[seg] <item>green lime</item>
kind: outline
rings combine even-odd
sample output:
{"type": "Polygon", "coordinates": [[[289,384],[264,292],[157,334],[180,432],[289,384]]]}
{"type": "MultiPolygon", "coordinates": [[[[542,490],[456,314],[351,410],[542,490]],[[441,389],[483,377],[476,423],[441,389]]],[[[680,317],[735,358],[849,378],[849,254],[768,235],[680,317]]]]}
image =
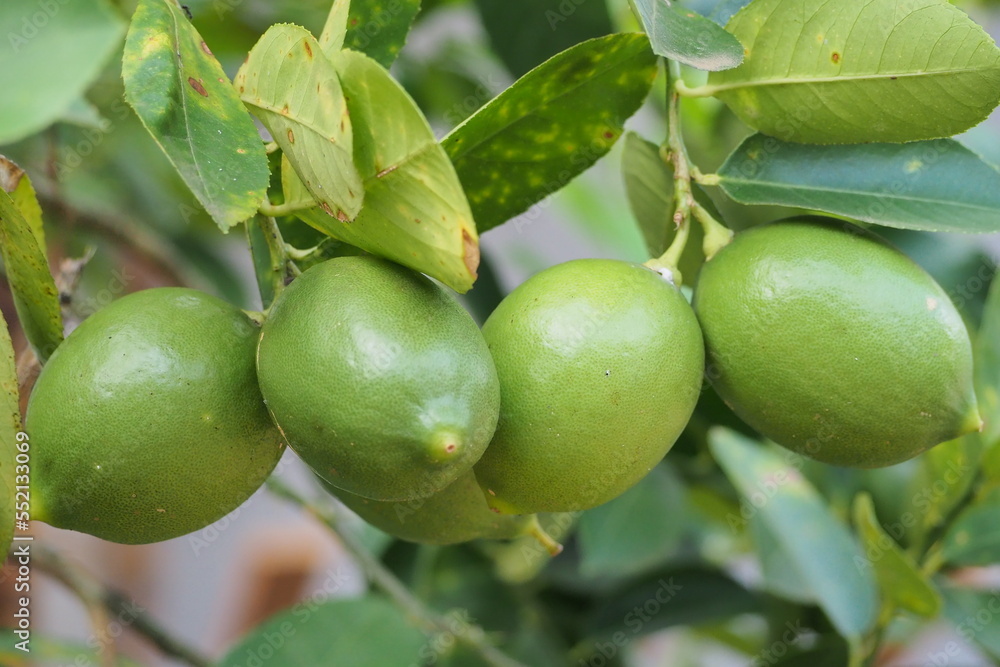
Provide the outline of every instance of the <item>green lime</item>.
{"type": "Polygon", "coordinates": [[[869,469],[902,462],[941,442],[981,428],[972,382],[973,371],[971,347],[966,327],[944,290],[917,264],[872,233],[846,222],[813,218],[798,218],[758,227],[741,234],[702,268],[693,302],[705,335],[708,355],[707,376],[726,403],[753,428],[782,446],[831,464],[869,469]]]}
{"type": "Polygon", "coordinates": [[[334,486],[369,499],[389,501],[413,500],[434,494],[468,471],[484,451],[494,431],[498,414],[499,388],[494,365],[478,327],[453,296],[426,277],[388,261],[368,256],[335,258],[309,269],[289,285],[274,303],[262,333],[258,351],[259,383],[271,413],[292,447],[318,475],[334,486]]]}
{"type": "Polygon", "coordinates": [[[468,471],[442,490],[429,497],[408,501],[391,502],[369,500],[342,490],[322,480],[324,487],[368,523],[389,534],[407,541],[430,544],[445,545],[480,539],[510,539],[526,533],[530,525],[531,517],[501,515],[490,510],[472,472],[468,471]]]}
{"type": "Polygon", "coordinates": [[[618,496],[643,478],[667,453],[687,423],[700,393],[703,369],[703,340],[694,314],[677,288],[654,271],[636,264],[611,260],[576,260],[552,267],[532,277],[504,299],[482,329],[495,361],[501,385],[501,416],[495,437],[474,471],[491,507],[506,513],[561,512],[591,508],[618,496]]]}
{"type": "Polygon", "coordinates": [[[33,466],[32,484],[34,517],[58,527],[85,532],[114,542],[138,544],[165,540],[201,529],[235,509],[260,487],[280,459],[284,442],[268,416],[256,382],[253,356],[260,328],[241,311],[216,297],[186,288],[157,288],[125,296],[85,320],[58,348],[42,370],[29,400],[26,427],[31,439],[33,466]]]}

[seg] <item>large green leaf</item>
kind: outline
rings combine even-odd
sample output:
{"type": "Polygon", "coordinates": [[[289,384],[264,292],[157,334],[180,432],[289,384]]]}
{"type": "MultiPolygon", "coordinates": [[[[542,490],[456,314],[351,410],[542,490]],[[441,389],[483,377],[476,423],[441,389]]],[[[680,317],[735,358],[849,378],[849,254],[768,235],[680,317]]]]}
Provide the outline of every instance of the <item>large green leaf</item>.
{"type": "Polygon", "coordinates": [[[641,21],[656,54],[703,70],[716,71],[737,67],[744,60],[744,48],[736,38],[716,23],[692,10],[671,3],[666,0],[634,0],[641,21]]]}
{"type": "Polygon", "coordinates": [[[472,207],[480,233],[497,226],[563,187],[608,152],[622,132],[625,121],[639,108],[648,93],[656,73],[656,60],[644,35],[617,34],[584,42],[558,55],[533,70],[460,125],[442,141],[457,170],[472,207]]]}
{"type": "Polygon", "coordinates": [[[47,258],[42,252],[30,225],[21,214],[8,194],[0,188],[0,249],[21,327],[40,361],[44,363],[64,338],[58,291],[48,267],[47,258]]]}
{"type": "Polygon", "coordinates": [[[979,501],[966,509],[950,524],[942,540],[942,556],[951,564],[962,566],[992,566],[1000,561],[1000,489],[987,495],[979,501]]]}
{"type": "MultiPolygon", "coordinates": [[[[454,168],[419,109],[402,87],[375,61],[360,53],[348,50],[336,56],[335,62],[347,94],[354,127],[354,161],[363,179],[365,204],[353,223],[341,222],[315,207],[296,212],[299,217],[326,234],[372,253],[388,258],[438,279],[459,292],[466,292],[474,282],[479,261],[478,235],[473,217],[454,168]]],[[[286,201],[302,201],[301,188],[292,176],[283,174],[286,201]]]]}
{"type": "Polygon", "coordinates": [[[494,50],[515,77],[520,76],[550,57],[583,41],[605,35],[613,31],[606,3],[580,0],[475,0],[494,50]]]}
{"type": "MultiPolygon", "coordinates": [[[[21,418],[19,404],[19,390],[14,351],[6,322],[0,315],[0,559],[6,556],[12,542],[15,526],[16,488],[18,480],[25,486],[28,479],[16,480],[15,458],[19,441],[18,434],[21,430],[21,418]]],[[[25,513],[24,520],[30,519],[25,513]]]]}
{"type": "Polygon", "coordinates": [[[692,92],[721,98],[751,127],[784,140],[811,143],[900,142],[947,137],[968,129],[986,119],[1000,100],[1000,51],[986,32],[959,9],[941,0],[755,0],[732,18],[727,27],[747,49],[747,57],[740,68],[710,75],[708,85],[692,92]]]}
{"type": "Polygon", "coordinates": [[[710,449],[729,479],[751,505],[789,557],[804,581],[809,583],[819,606],[825,611],[833,624],[842,635],[857,640],[873,626],[877,616],[876,584],[869,570],[857,567],[856,563],[861,553],[849,531],[833,514],[820,495],[795,467],[786,462],[781,455],[730,430],[716,427],[709,434],[710,449]]]}
{"type": "Polygon", "coordinates": [[[684,483],[668,468],[662,465],[656,467],[639,484],[612,501],[583,513],[579,523],[579,539],[582,558],[580,568],[584,576],[627,576],[663,562],[673,555],[677,549],[684,530],[683,514],[685,507],[684,483]]]}
{"type": "Polygon", "coordinates": [[[126,99],[196,197],[224,232],[252,215],[263,201],[268,183],[267,160],[256,128],[237,97],[219,63],[174,0],[140,0],[129,29],[122,66],[126,99]]]}
{"type": "Polygon", "coordinates": [[[316,604],[301,604],[273,617],[249,634],[218,663],[219,667],[241,667],[258,661],[277,667],[315,667],[319,665],[335,665],[339,667],[381,667],[421,663],[421,649],[427,646],[427,640],[421,632],[412,626],[398,609],[380,598],[370,596],[356,599],[338,599],[316,604]]]}
{"type": "Polygon", "coordinates": [[[234,84],[243,100],[267,128],[313,197],[333,223],[346,223],[354,220],[361,208],[365,194],[361,178],[353,162],[353,124],[338,74],[332,62],[324,54],[315,38],[305,29],[295,25],[279,24],[271,27],[258,41],[235,77],[234,84]]]}
{"type": "Polygon", "coordinates": [[[319,42],[325,53],[332,58],[342,47],[362,52],[387,68],[392,65],[403,46],[410,28],[420,9],[420,0],[335,0],[319,42]]]}
{"type": "Polygon", "coordinates": [[[879,523],[871,496],[862,493],[856,497],[853,509],[854,524],[862,540],[865,551],[864,560],[858,561],[861,567],[872,567],[884,598],[893,607],[909,611],[922,617],[933,618],[940,613],[942,601],[940,595],[913,561],[879,523]]]}
{"type": "Polygon", "coordinates": [[[0,107],[0,144],[12,143],[45,128],[64,114],[71,105],[94,81],[107,61],[119,46],[126,27],[124,21],[106,0],[88,0],[33,2],[8,0],[0,3],[0,26],[4,27],[0,50],[0,86],[4,99],[0,107]]]}
{"type": "Polygon", "coordinates": [[[955,140],[944,139],[906,144],[872,144],[848,146],[822,146],[787,143],[759,133],[746,139],[729,157],[719,171],[720,185],[730,197],[743,204],[775,204],[823,211],[880,225],[930,231],[1000,232],[1000,172],[955,140]]]}

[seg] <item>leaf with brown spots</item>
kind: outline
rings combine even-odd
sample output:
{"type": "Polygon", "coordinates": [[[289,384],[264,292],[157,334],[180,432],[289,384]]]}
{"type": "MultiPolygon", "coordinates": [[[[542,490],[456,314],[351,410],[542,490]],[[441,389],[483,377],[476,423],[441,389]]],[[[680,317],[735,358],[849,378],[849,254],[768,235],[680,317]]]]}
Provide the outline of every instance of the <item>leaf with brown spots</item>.
{"type": "Polygon", "coordinates": [[[273,26],[261,37],[236,75],[234,83],[242,99],[267,128],[313,198],[331,212],[330,217],[353,220],[361,209],[365,194],[364,184],[353,161],[354,140],[351,119],[340,80],[332,62],[326,57],[315,57],[322,52],[315,38],[303,28],[286,23],[273,26]]]}
{"type": "Polygon", "coordinates": [[[420,9],[420,0],[368,0],[351,2],[347,0],[334,0],[319,43],[327,55],[332,58],[341,50],[345,48],[364,53],[386,68],[390,67],[402,49],[411,26],[420,9]]]}
{"type": "Polygon", "coordinates": [[[647,96],[656,73],[656,59],[644,35],[623,33],[586,41],[558,55],[534,69],[452,131],[441,143],[454,163],[470,202],[480,233],[497,226],[562,188],[607,153],[621,134],[626,120],[636,112],[647,96]]]}
{"type": "Polygon", "coordinates": [[[223,231],[252,216],[263,201],[270,176],[262,142],[250,116],[232,88],[222,68],[177,4],[168,0],[141,0],[132,20],[126,43],[122,66],[126,99],[196,197],[223,231]]]}
{"type": "MultiPolygon", "coordinates": [[[[460,292],[466,292],[474,282],[479,261],[478,235],[468,203],[454,168],[416,104],[387,71],[371,58],[353,51],[342,51],[334,60],[344,86],[354,127],[354,160],[364,180],[365,203],[356,219],[345,225],[316,207],[296,213],[306,222],[332,237],[432,276],[460,292]]],[[[283,171],[282,178],[286,201],[299,202],[304,199],[302,187],[295,175],[283,171]]]]}
{"type": "Polygon", "coordinates": [[[63,328],[58,293],[45,256],[38,244],[31,227],[8,194],[0,188],[0,247],[8,280],[13,293],[16,311],[23,331],[39,359],[44,363],[63,339],[63,328]]]}
{"type": "Polygon", "coordinates": [[[18,165],[0,154],[0,187],[10,195],[15,205],[27,222],[43,255],[47,255],[47,250],[43,226],[42,213],[35,190],[29,177],[18,165]]]}

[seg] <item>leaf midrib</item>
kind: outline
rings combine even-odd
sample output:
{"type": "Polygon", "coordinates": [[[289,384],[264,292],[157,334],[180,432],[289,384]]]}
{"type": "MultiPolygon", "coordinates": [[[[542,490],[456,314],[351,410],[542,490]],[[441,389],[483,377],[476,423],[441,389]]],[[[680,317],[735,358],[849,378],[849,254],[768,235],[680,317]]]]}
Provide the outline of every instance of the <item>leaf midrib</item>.
{"type": "Polygon", "coordinates": [[[726,84],[710,85],[689,89],[690,93],[695,96],[714,96],[721,92],[725,92],[742,88],[793,85],[804,85],[830,83],[847,83],[870,80],[894,80],[912,78],[927,78],[943,76],[947,77],[959,74],[968,74],[994,70],[1000,71],[1000,65],[978,69],[960,68],[919,72],[879,73],[864,75],[840,75],[828,77],[788,77],[769,79],[757,79],[726,84]]]}
{"type": "Polygon", "coordinates": [[[861,191],[829,187],[793,184],[781,181],[747,180],[749,179],[731,178],[720,174],[721,181],[720,185],[727,183],[725,182],[748,185],[769,186],[793,190],[816,191],[827,192],[833,194],[846,194],[866,196],[875,196],[880,198],[901,201],[911,201],[916,203],[943,204],[948,204],[970,209],[988,212],[997,212],[1000,208],[971,204],[950,199],[944,200],[934,199],[916,196],[910,197],[903,197],[889,193],[878,193],[871,191],[861,191]]]}

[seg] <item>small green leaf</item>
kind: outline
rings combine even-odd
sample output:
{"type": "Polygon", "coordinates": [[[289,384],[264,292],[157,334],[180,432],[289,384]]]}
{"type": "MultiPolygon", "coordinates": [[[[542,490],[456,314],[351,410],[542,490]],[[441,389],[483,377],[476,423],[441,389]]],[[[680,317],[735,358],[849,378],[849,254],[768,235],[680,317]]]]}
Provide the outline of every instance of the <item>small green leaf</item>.
{"type": "Polygon", "coordinates": [[[717,71],[737,67],[744,60],[744,48],[736,38],[716,23],[692,10],[671,3],[667,0],[634,0],[640,19],[656,54],[702,70],[717,71]]]}
{"type": "MultiPolygon", "coordinates": [[[[366,202],[354,222],[344,223],[315,207],[296,212],[304,221],[332,237],[432,276],[460,292],[468,291],[474,282],[479,261],[478,237],[474,220],[455,170],[420,110],[401,86],[375,61],[360,53],[348,50],[341,53],[334,59],[346,92],[354,129],[354,162],[363,179],[366,202]]],[[[283,174],[286,201],[302,201],[301,188],[291,174],[283,174]]]]}
{"type": "Polygon", "coordinates": [[[917,518],[913,532],[920,537],[925,536],[942,524],[967,494],[976,478],[983,452],[981,438],[975,433],[938,445],[918,457],[919,469],[912,479],[907,495],[910,499],[917,518]]]}
{"type": "Polygon", "coordinates": [[[13,143],[45,128],[64,114],[71,105],[96,79],[109,58],[120,46],[125,24],[120,15],[104,0],[91,0],[86,2],[73,1],[47,5],[33,2],[0,1],[0,26],[4,26],[0,52],[0,88],[3,92],[3,103],[0,107],[0,144],[13,143]]]}
{"type": "Polygon", "coordinates": [[[275,298],[275,292],[271,256],[264,232],[256,218],[247,222],[245,229],[250,250],[256,279],[263,309],[268,309],[275,298]]]}
{"type": "Polygon", "coordinates": [[[356,0],[351,2],[344,47],[364,53],[387,69],[392,65],[405,43],[408,32],[420,9],[420,0],[356,0]]]}
{"type": "Polygon", "coordinates": [[[728,478],[757,511],[771,533],[786,552],[803,580],[811,586],[817,602],[840,633],[849,639],[859,639],[872,627],[877,617],[876,585],[870,571],[856,566],[861,553],[849,531],[835,517],[820,495],[795,467],[784,460],[782,456],[730,430],[716,427],[709,434],[710,449],[728,478]]]}
{"type": "Polygon", "coordinates": [[[343,49],[347,30],[348,17],[352,4],[351,0],[333,0],[324,28],[318,41],[323,52],[331,59],[343,49]]]}
{"type": "Polygon", "coordinates": [[[893,606],[927,618],[935,618],[940,612],[942,603],[941,596],[913,561],[879,523],[871,496],[859,493],[855,500],[853,510],[854,523],[864,545],[866,567],[873,567],[876,577],[885,600],[893,606]]]}
{"type": "Polygon", "coordinates": [[[44,363],[64,338],[58,291],[48,267],[47,259],[40,249],[30,225],[21,214],[8,194],[0,190],[0,246],[18,317],[27,338],[40,361],[44,363]]]}
{"type": "Polygon", "coordinates": [[[674,172],[662,158],[658,147],[634,132],[627,132],[624,137],[623,174],[630,207],[642,233],[650,257],[660,257],[667,248],[673,227],[674,195],[674,172]]]}
{"type": "Polygon", "coordinates": [[[621,496],[582,515],[579,525],[580,546],[582,558],[580,569],[585,576],[595,577],[604,575],[622,577],[646,570],[666,560],[674,554],[682,537],[684,525],[682,519],[685,503],[685,493],[682,481],[667,467],[661,465],[654,468],[647,477],[621,496]]]}
{"type": "Polygon", "coordinates": [[[481,233],[503,223],[564,186],[608,152],[622,132],[625,121],[642,105],[656,74],[656,60],[644,35],[617,34],[584,42],[552,58],[522,78],[446,136],[442,143],[453,161],[466,192],[481,233]]]}
{"type": "Polygon", "coordinates": [[[353,599],[335,599],[320,603],[312,602],[302,603],[273,617],[251,632],[218,663],[218,667],[242,667],[266,655],[265,663],[279,667],[312,667],[335,664],[339,667],[386,667],[392,665],[421,664],[421,649],[428,646],[428,639],[410,624],[400,611],[388,602],[374,595],[353,599]]]}
{"type": "Polygon", "coordinates": [[[349,222],[356,217],[361,208],[365,194],[360,175],[353,162],[353,137],[352,121],[339,77],[332,62],[322,52],[318,43],[308,31],[298,26],[280,23],[271,27],[258,41],[235,77],[234,84],[241,97],[269,131],[309,191],[333,222],[349,222]]]}
{"type": "Polygon", "coordinates": [[[975,340],[975,382],[981,415],[985,423],[983,438],[988,448],[1000,447],[1000,280],[993,280],[986,303],[980,327],[975,340]]]}
{"type": "Polygon", "coordinates": [[[1000,590],[984,591],[967,590],[945,585],[942,589],[945,601],[945,614],[954,626],[958,634],[964,642],[973,642],[984,649],[996,660],[1000,661],[1000,590]]]}
{"type": "Polygon", "coordinates": [[[1000,562],[1000,501],[1000,492],[988,495],[980,502],[964,510],[948,528],[942,542],[942,555],[948,563],[960,566],[990,566],[1000,562]]]}
{"type": "Polygon", "coordinates": [[[11,196],[12,201],[27,223],[42,254],[47,256],[47,249],[44,232],[41,208],[34,188],[28,175],[15,163],[0,154],[0,187],[11,196]]]}
{"type": "Polygon", "coordinates": [[[224,232],[252,215],[263,201],[268,183],[267,159],[256,128],[237,97],[219,63],[174,0],[141,0],[129,28],[122,65],[126,98],[146,128],[174,166],[192,192],[224,232]]]}
{"type": "Polygon", "coordinates": [[[614,31],[606,3],[575,0],[475,0],[493,49],[514,76],[519,77],[549,58],[560,52],[586,40],[603,36],[614,31]]]}
{"type": "Polygon", "coordinates": [[[761,565],[764,589],[785,599],[804,604],[816,604],[816,597],[809,583],[805,580],[789,554],[777,539],[759,514],[752,515],[748,522],[756,553],[761,565]]]}
{"type": "Polygon", "coordinates": [[[1000,172],[956,141],[949,139],[903,144],[873,144],[850,146],[821,146],[787,143],[758,133],[748,138],[729,157],[719,171],[721,188],[733,199],[743,204],[774,204],[817,210],[885,226],[931,231],[1000,232],[1000,172]]]}
{"type": "Polygon", "coordinates": [[[1000,51],[986,32],[959,9],[942,0],[755,0],[733,17],[726,27],[746,48],[746,59],[740,68],[710,75],[708,84],[697,93],[720,97],[748,126],[790,142],[822,143],[902,142],[947,137],[962,132],[985,120],[1000,101],[1000,51]]]}
{"type": "Polygon", "coordinates": [[[11,546],[14,532],[16,509],[15,457],[17,453],[17,435],[22,429],[19,402],[19,389],[14,350],[6,322],[0,315],[0,556],[5,557],[11,546]]]}

